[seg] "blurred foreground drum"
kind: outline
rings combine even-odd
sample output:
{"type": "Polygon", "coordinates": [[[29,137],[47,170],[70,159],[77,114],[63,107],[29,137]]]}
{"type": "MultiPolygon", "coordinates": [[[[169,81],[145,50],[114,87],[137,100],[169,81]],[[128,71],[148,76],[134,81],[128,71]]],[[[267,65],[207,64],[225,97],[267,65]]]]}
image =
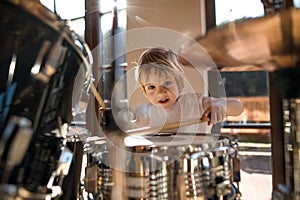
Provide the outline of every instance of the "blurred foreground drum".
{"type": "MultiPolygon", "coordinates": [[[[73,85],[77,84],[79,92],[87,93],[91,76],[91,65],[92,61],[90,51],[86,44],[77,34],[70,30],[67,24],[35,0],[3,0],[0,4],[0,64],[1,68],[0,79],[0,187],[0,199],[47,199],[59,197],[63,192],[61,186],[64,178],[68,172],[74,154],[66,147],[68,128],[72,119],[72,106],[76,104],[72,100],[73,85]]],[[[79,94],[75,99],[80,99],[79,94]]]]}

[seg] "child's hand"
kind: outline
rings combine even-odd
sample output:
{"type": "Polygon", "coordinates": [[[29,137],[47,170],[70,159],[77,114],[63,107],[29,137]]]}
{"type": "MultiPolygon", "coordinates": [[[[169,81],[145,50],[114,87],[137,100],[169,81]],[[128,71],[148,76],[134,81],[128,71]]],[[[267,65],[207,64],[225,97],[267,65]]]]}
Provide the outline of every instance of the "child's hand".
{"type": "Polygon", "coordinates": [[[206,120],[210,118],[209,122],[208,120],[208,125],[213,124],[219,123],[220,122],[224,120],[226,116],[226,107],[222,104],[218,104],[216,103],[209,107],[208,108],[202,115],[201,118],[202,120],[206,120]]]}
{"type": "Polygon", "coordinates": [[[202,115],[200,119],[204,121],[207,121],[207,124],[210,125],[211,123],[210,115],[211,111],[211,107],[209,107],[202,115]]]}

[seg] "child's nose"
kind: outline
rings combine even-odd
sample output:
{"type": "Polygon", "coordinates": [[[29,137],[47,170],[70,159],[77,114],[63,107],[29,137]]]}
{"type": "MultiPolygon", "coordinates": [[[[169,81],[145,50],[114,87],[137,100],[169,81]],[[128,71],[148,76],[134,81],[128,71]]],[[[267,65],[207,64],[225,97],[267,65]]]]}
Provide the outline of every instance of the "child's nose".
{"type": "Polygon", "coordinates": [[[159,94],[163,94],[167,92],[166,91],[167,89],[163,86],[162,86],[158,88],[157,92],[158,96],[159,94]]]}

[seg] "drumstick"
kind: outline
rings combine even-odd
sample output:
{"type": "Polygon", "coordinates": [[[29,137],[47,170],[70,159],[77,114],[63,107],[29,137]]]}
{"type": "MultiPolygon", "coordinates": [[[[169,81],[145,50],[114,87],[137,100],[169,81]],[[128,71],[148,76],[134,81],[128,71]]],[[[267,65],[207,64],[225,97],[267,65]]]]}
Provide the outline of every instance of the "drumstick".
{"type": "Polygon", "coordinates": [[[90,85],[90,88],[92,92],[96,98],[97,102],[99,103],[102,108],[102,109],[106,110],[106,106],[103,100],[93,84],[92,82],[90,85]]]}
{"type": "Polygon", "coordinates": [[[126,131],[127,134],[132,135],[139,135],[139,136],[156,133],[160,131],[165,131],[177,128],[184,126],[187,126],[202,123],[210,121],[210,118],[206,118],[204,119],[197,119],[185,121],[176,122],[168,124],[165,125],[161,127],[161,126],[154,127],[148,128],[150,127],[143,128],[133,129],[126,131]]]}

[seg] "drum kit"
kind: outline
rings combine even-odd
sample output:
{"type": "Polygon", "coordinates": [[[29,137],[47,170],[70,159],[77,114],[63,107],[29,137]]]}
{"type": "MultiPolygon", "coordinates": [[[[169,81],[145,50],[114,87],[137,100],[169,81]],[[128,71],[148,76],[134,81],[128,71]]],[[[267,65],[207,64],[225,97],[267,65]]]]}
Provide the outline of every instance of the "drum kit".
{"type": "MultiPolygon", "coordinates": [[[[198,120],[176,124],[171,124],[159,129],[155,128],[126,131],[116,130],[103,137],[94,136],[84,127],[70,125],[72,118],[72,91],[77,75],[81,73],[82,92],[88,95],[90,89],[101,105],[102,100],[92,83],[92,57],[88,46],[83,39],[69,28],[66,22],[62,20],[35,0],[2,0],[0,6],[1,11],[0,26],[1,45],[0,52],[1,76],[0,91],[0,199],[140,199],[237,200],[242,196],[239,191],[240,173],[238,153],[238,143],[234,137],[217,134],[191,133],[169,133],[168,129],[204,122],[198,120]]],[[[288,41],[287,45],[295,44],[292,49],[298,49],[299,39],[298,29],[283,28],[284,32],[280,32],[283,25],[288,27],[289,23],[280,23],[278,19],[289,20],[294,27],[299,27],[293,19],[298,18],[299,12],[294,11],[278,16],[254,20],[244,25],[234,26],[223,32],[218,31],[210,33],[203,39],[199,40],[217,62],[238,65],[252,61],[271,70],[277,67],[286,68],[294,65],[299,62],[299,55],[287,50],[285,57],[280,56],[285,47],[275,38],[289,33],[293,35],[294,43],[288,41]],[[254,47],[248,38],[248,34],[257,34],[257,38],[262,40],[262,48],[254,47]],[[273,39],[264,37],[269,34],[269,26],[278,27],[278,33],[273,39]],[[243,57],[246,47],[265,50],[259,54],[254,49],[247,58],[243,57]],[[226,45],[212,42],[217,37],[223,37],[219,41],[227,41],[226,45]],[[252,26],[261,28],[254,33],[252,26]],[[214,48],[211,44],[219,45],[223,48],[214,48]],[[219,51],[226,50],[222,47],[228,47],[225,54],[219,51]],[[267,43],[271,49],[265,49],[267,43]]]]}

